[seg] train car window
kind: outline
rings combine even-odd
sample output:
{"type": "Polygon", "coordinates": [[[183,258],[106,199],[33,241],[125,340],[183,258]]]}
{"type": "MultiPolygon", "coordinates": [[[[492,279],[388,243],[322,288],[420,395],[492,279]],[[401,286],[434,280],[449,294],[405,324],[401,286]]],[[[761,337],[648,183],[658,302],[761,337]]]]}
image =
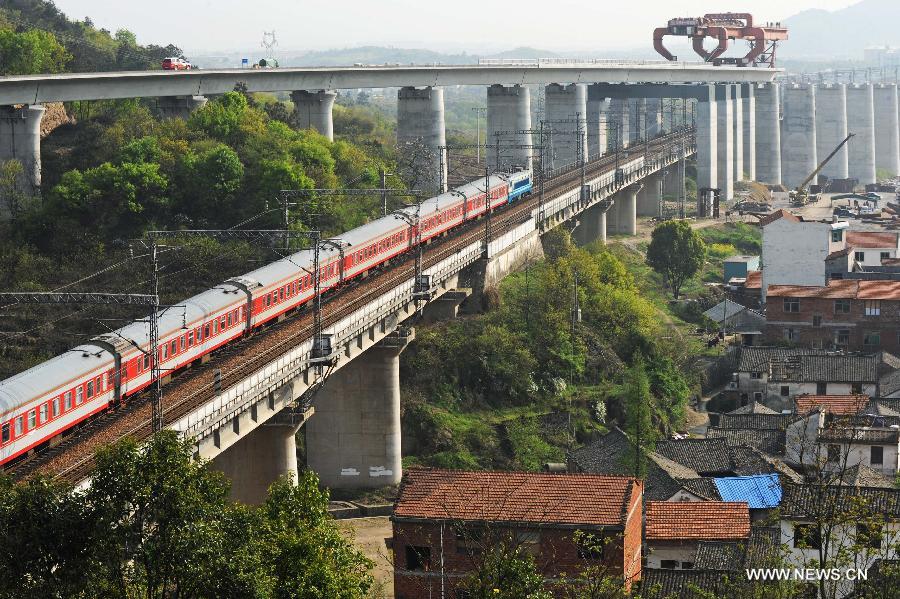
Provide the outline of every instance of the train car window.
{"type": "Polygon", "coordinates": [[[218,334],[219,330],[218,323],[218,319],[217,319],[213,321],[213,333],[214,335],[218,334]]]}
{"type": "Polygon", "coordinates": [[[178,345],[177,340],[175,340],[171,342],[171,347],[170,354],[173,356],[177,353],[178,349],[178,345]]]}
{"type": "MultiPolygon", "coordinates": [[[[242,321],[246,320],[245,319],[245,309],[246,308],[242,307],[240,309],[239,315],[240,314],[239,320],[242,321]]],[[[295,285],[296,287],[296,282],[295,285]]]]}
{"type": "Polygon", "coordinates": [[[90,380],[87,384],[87,397],[90,398],[94,395],[94,382],[90,380]]]}
{"type": "Polygon", "coordinates": [[[164,345],[162,349],[162,360],[164,360],[168,358],[168,345],[164,345]]]}
{"type": "Polygon", "coordinates": [[[105,386],[103,386],[103,378],[102,376],[98,376],[95,380],[95,385],[98,393],[99,393],[106,390],[105,386]]]}
{"type": "Polygon", "coordinates": [[[15,421],[15,434],[17,437],[23,434],[23,426],[24,420],[23,416],[18,416],[15,421]]]}
{"type": "Polygon", "coordinates": [[[143,366],[144,370],[145,370],[149,369],[150,365],[150,356],[148,355],[144,355],[143,360],[143,366]]]}
{"type": "Polygon", "coordinates": [[[5,443],[9,442],[10,438],[10,427],[9,423],[4,423],[2,426],[2,436],[0,436],[0,443],[5,443]]]}
{"type": "Polygon", "coordinates": [[[72,393],[73,392],[69,391],[64,394],[64,410],[68,411],[69,410],[71,409],[72,405],[72,393]]]}
{"type": "Polygon", "coordinates": [[[76,405],[81,405],[83,402],[84,396],[84,391],[82,386],[78,386],[76,389],[76,405]]]}
{"type": "Polygon", "coordinates": [[[210,324],[207,323],[204,327],[204,338],[208,338],[210,335],[210,324]]]}
{"type": "Polygon", "coordinates": [[[180,342],[180,350],[183,352],[186,346],[186,336],[182,335],[179,340],[180,342]]]}
{"type": "Polygon", "coordinates": [[[283,286],[279,291],[279,300],[283,300],[285,295],[285,291],[283,286]]]}
{"type": "Polygon", "coordinates": [[[58,397],[53,399],[52,404],[52,417],[57,418],[55,417],[59,416],[60,410],[60,400],[58,397]]]}
{"type": "Polygon", "coordinates": [[[232,315],[233,314],[229,313],[227,315],[227,326],[230,327],[232,326],[232,315]]]}
{"type": "Polygon", "coordinates": [[[225,316],[221,316],[219,320],[220,328],[223,331],[226,327],[226,318],[225,316]]]}
{"type": "Polygon", "coordinates": [[[48,419],[48,405],[49,404],[45,403],[40,405],[39,410],[39,423],[41,424],[45,423],[48,419]]]}
{"type": "MultiPolygon", "coordinates": [[[[293,293],[296,294],[297,294],[298,290],[298,283],[295,281],[293,284],[293,293]]],[[[243,312],[243,307],[242,310],[243,312]]]]}
{"type": "Polygon", "coordinates": [[[28,412],[28,430],[33,430],[36,426],[36,410],[33,409],[28,412]]]}
{"type": "Polygon", "coordinates": [[[192,347],[194,342],[194,332],[192,329],[188,334],[188,347],[192,347]]]}

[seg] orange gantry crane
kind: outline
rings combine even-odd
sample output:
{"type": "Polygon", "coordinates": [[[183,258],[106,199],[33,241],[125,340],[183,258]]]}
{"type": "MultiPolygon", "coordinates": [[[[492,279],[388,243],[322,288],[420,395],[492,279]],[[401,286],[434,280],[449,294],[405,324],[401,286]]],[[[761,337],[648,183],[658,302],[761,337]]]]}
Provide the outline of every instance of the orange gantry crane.
{"type": "Polygon", "coordinates": [[[788,30],[779,23],[767,23],[762,26],[754,26],[753,17],[750,13],[710,13],[698,18],[676,18],[669,20],[667,26],[654,29],[654,49],[667,60],[674,61],[678,59],[663,46],[663,40],[666,35],[692,38],[694,51],[706,62],[710,62],[717,66],[724,64],[734,64],[738,66],[760,66],[774,68],[777,42],[788,39],[788,30]],[[738,39],[751,41],[751,51],[743,57],[722,57],[728,48],[729,41],[738,39]],[[703,44],[708,37],[718,40],[718,44],[711,52],[704,49],[703,44]]]}

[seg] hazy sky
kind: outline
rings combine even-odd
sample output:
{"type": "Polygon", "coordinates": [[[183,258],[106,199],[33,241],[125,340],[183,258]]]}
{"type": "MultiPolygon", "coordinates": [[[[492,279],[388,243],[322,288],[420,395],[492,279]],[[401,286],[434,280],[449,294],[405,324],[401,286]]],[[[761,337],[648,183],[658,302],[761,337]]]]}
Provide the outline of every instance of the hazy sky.
{"type": "Polygon", "coordinates": [[[857,0],[709,0],[703,2],[692,0],[147,0],[55,0],[57,5],[72,18],[90,16],[96,25],[112,30],[124,27],[136,33],[141,43],[175,43],[190,53],[203,50],[232,51],[258,48],[264,30],[275,30],[281,50],[333,49],[369,44],[449,50],[499,50],[525,45],[550,50],[567,50],[648,47],[653,28],[676,16],[699,16],[706,12],[751,10],[758,20],[780,20],[808,8],[838,9],[852,4],[857,0]]]}

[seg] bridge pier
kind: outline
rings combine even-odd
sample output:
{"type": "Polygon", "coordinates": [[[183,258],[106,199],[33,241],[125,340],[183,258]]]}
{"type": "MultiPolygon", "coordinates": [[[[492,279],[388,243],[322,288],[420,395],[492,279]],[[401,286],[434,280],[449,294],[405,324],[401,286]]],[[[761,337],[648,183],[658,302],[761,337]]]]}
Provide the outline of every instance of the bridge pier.
{"type": "Polygon", "coordinates": [[[654,217],[659,215],[660,188],[663,178],[662,172],[656,172],[646,177],[642,188],[638,194],[637,199],[637,216],[650,216],[654,217]]]}
{"type": "Polygon", "coordinates": [[[662,111],[663,103],[663,98],[648,98],[646,101],[646,129],[648,139],[653,139],[659,136],[664,131],[662,111]]]}
{"type": "Polygon", "coordinates": [[[607,240],[607,220],[606,207],[601,204],[596,204],[582,212],[579,216],[579,224],[573,231],[572,235],[573,239],[577,245],[582,246],[598,241],[605,245],[607,240]]]}
{"type": "Polygon", "coordinates": [[[186,119],[190,116],[192,112],[204,106],[207,102],[207,97],[200,95],[192,96],[165,96],[157,98],[157,107],[160,114],[163,119],[168,119],[177,118],[186,119]]]}
{"type": "Polygon", "coordinates": [[[21,191],[28,195],[32,195],[39,190],[41,182],[40,127],[45,108],[40,103],[19,108],[8,106],[0,106],[0,161],[18,160],[22,165],[23,171],[17,184],[21,191]]]}
{"type": "Polygon", "coordinates": [[[733,181],[736,182],[744,180],[744,157],[743,153],[744,141],[744,126],[743,122],[744,114],[744,101],[741,84],[736,84],[731,86],[733,98],[733,146],[734,160],[733,181]]]}
{"type": "Polygon", "coordinates": [[[615,152],[617,147],[621,149],[627,148],[629,144],[629,121],[630,123],[628,101],[624,98],[612,98],[610,101],[610,133],[607,147],[609,152],[615,152]]]}
{"type": "Polygon", "coordinates": [[[628,138],[630,143],[638,143],[644,139],[646,133],[647,113],[647,100],[644,98],[628,98],[629,120],[629,134],[628,138]]]}
{"type": "Polygon", "coordinates": [[[874,92],[872,84],[847,85],[847,97],[848,131],[856,133],[854,137],[848,142],[848,170],[851,178],[856,178],[861,185],[876,183],[875,150],[874,92]]]}
{"type": "Polygon", "coordinates": [[[743,100],[742,105],[742,120],[743,124],[742,143],[740,150],[743,154],[743,170],[747,180],[752,181],[756,181],[756,129],[755,100],[754,87],[750,84],[741,84],[741,92],[743,100]]]}
{"type": "Polygon", "coordinates": [[[756,87],[754,93],[756,100],[756,160],[757,180],[771,184],[782,184],[781,138],[781,111],[779,99],[780,83],[770,83],[756,87]]]}
{"type": "Polygon", "coordinates": [[[732,85],[716,85],[715,89],[717,109],[717,152],[718,156],[717,173],[717,183],[714,187],[720,188],[722,202],[729,200],[733,197],[735,160],[734,153],[734,105],[732,97],[732,85]]]}
{"type": "Polygon", "coordinates": [[[231,496],[233,500],[252,505],[259,505],[265,501],[270,486],[280,477],[286,475],[296,480],[297,476],[297,457],[296,434],[306,421],[312,410],[295,418],[291,408],[287,408],[241,438],[233,445],[212,460],[213,468],[222,472],[232,483],[231,496]]]}
{"type": "Polygon", "coordinates": [[[702,93],[697,106],[695,118],[697,147],[697,188],[714,188],[718,186],[719,177],[718,172],[718,114],[719,104],[716,100],[716,85],[702,85],[702,93]]]}
{"type": "MultiPolygon", "coordinates": [[[[816,133],[817,155],[823,158],[829,155],[847,135],[847,118],[846,87],[842,84],[835,85],[819,85],[816,90],[816,133]]],[[[823,168],[821,174],[833,179],[848,179],[848,157],[846,144],[823,168]]]]}
{"type": "Polygon", "coordinates": [[[882,169],[894,175],[900,174],[900,123],[898,123],[898,88],[896,84],[880,84],[874,87],[875,154],[876,169],[882,169]]]}
{"type": "Polygon", "coordinates": [[[399,356],[414,337],[414,330],[408,334],[393,333],[364,352],[351,362],[332,374],[315,398],[316,415],[306,426],[307,465],[318,474],[322,485],[330,488],[347,489],[377,488],[399,483],[402,475],[401,446],[399,356]]]}
{"type": "Polygon", "coordinates": [[[333,106],[338,93],[332,90],[321,90],[315,91],[299,90],[291,93],[291,99],[294,105],[293,117],[299,128],[304,129],[313,129],[330,140],[334,140],[333,127],[333,106]]]}
{"type": "MultiPolygon", "coordinates": [[[[525,146],[532,145],[532,135],[527,133],[519,133],[497,136],[496,132],[509,131],[517,132],[532,129],[530,89],[519,85],[507,86],[493,85],[487,88],[486,139],[488,145],[501,141],[501,147],[499,154],[499,168],[505,168],[515,165],[531,168],[533,151],[529,148],[516,148],[504,149],[502,145],[506,143],[525,146]]],[[[498,168],[497,150],[485,149],[487,165],[492,171],[498,168]]]]}
{"type": "Polygon", "coordinates": [[[439,297],[427,303],[424,308],[422,314],[422,324],[430,324],[455,319],[458,315],[460,305],[472,294],[472,289],[465,288],[448,291],[439,297]]]}
{"type": "Polygon", "coordinates": [[[790,188],[796,188],[817,166],[816,141],[814,121],[815,117],[815,86],[806,84],[795,84],[785,87],[783,94],[784,113],[782,129],[782,162],[783,166],[782,183],[790,188]]]}
{"type": "Polygon", "coordinates": [[[413,87],[403,87],[398,90],[398,107],[397,138],[402,174],[411,187],[415,187],[428,192],[442,192],[446,190],[447,180],[447,164],[441,157],[442,147],[446,145],[443,89],[436,87],[417,88],[413,87]]]}
{"type": "Polygon", "coordinates": [[[588,93],[587,104],[587,132],[588,154],[592,159],[607,154],[608,136],[608,122],[610,110],[610,99],[601,97],[592,98],[590,93],[588,93]]]}
{"type": "Polygon", "coordinates": [[[552,149],[550,161],[550,168],[557,168],[575,164],[579,156],[578,146],[581,145],[581,156],[588,160],[587,136],[579,140],[576,130],[580,127],[576,123],[576,117],[584,121],[587,116],[587,93],[586,86],[582,84],[574,84],[564,85],[552,83],[545,87],[545,112],[546,118],[549,122],[549,128],[552,133],[552,149]]]}
{"type": "Polygon", "coordinates": [[[618,218],[617,228],[617,232],[632,236],[637,234],[637,197],[643,186],[642,184],[637,184],[626,188],[619,192],[616,202],[619,206],[617,214],[618,218]]]}

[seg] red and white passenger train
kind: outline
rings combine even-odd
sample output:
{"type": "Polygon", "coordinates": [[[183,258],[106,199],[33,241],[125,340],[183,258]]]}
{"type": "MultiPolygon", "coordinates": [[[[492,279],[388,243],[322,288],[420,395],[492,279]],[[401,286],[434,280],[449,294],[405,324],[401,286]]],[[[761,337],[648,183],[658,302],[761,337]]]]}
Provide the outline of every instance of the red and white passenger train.
{"type": "MultiPolygon", "coordinates": [[[[103,335],[0,383],[0,466],[27,453],[83,421],[140,392],[151,383],[149,322],[135,322],[112,333],[103,335]]],[[[312,250],[305,250],[228,281],[180,303],[179,308],[161,311],[159,318],[159,358],[164,377],[202,359],[206,355],[312,299],[314,293],[312,277],[307,271],[313,268],[312,250]]],[[[320,253],[321,287],[324,291],[365,273],[413,247],[416,233],[403,219],[389,215],[342,234],[341,239],[349,244],[342,257],[336,249],[326,248],[320,253]]],[[[421,241],[426,241],[483,214],[488,201],[492,210],[532,191],[531,171],[523,171],[489,177],[489,194],[484,193],[484,180],[476,181],[422,202],[420,213],[421,241]]]]}

